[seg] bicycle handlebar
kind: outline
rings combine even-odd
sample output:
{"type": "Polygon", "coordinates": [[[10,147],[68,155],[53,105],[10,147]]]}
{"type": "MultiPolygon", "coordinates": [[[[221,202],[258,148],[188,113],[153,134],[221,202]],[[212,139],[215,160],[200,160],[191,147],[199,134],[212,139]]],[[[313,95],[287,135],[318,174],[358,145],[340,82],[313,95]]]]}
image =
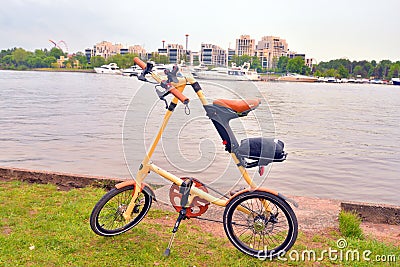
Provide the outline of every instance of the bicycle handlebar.
{"type": "Polygon", "coordinates": [[[136,57],[135,56],[134,61],[143,71],[146,67],[146,63],[143,62],[140,58],[136,57]]]}
{"type": "MultiPolygon", "coordinates": [[[[184,95],[177,89],[169,83],[164,87],[166,89],[184,104],[186,104],[185,105],[189,103],[189,99],[184,95]]],[[[135,57],[134,60],[135,63],[143,70],[147,67],[145,63],[140,59],[137,57],[135,57]]],[[[158,82],[163,83],[157,74],[151,73],[154,79],[155,78],[154,75],[155,76],[159,79],[156,79],[158,82]]]]}

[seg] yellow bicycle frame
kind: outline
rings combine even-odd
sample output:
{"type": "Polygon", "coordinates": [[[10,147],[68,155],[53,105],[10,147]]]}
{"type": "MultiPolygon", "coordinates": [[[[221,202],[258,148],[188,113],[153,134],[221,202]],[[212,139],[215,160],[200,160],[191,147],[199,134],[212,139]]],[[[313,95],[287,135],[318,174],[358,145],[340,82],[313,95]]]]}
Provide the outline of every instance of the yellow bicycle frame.
{"type": "MultiPolygon", "coordinates": [[[[152,163],[150,160],[153,154],[173,112],[168,109],[165,114],[162,124],[151,146],[138,170],[134,181],[124,182],[124,185],[131,184],[135,184],[134,191],[131,201],[123,215],[126,220],[130,220],[133,209],[137,198],[143,187],[142,183],[150,171],[156,173],[166,179],[179,186],[182,184],[182,180],[178,177],[164,170],[152,163]]],[[[219,206],[225,207],[233,197],[241,193],[255,189],[257,187],[245,168],[239,164],[240,162],[235,153],[230,153],[241,174],[245,181],[249,184],[250,188],[241,191],[236,194],[229,200],[224,200],[213,196],[195,187],[190,188],[191,199],[197,196],[219,206]]],[[[186,78],[178,77],[179,83],[170,83],[182,93],[184,91],[186,84],[193,84],[197,81],[192,77],[184,77],[186,78]]],[[[197,95],[203,106],[208,105],[208,103],[202,91],[203,90],[198,90],[197,95]]],[[[257,188],[257,190],[268,192],[278,196],[278,192],[265,188],[257,188]]],[[[151,72],[152,77],[158,82],[161,82],[161,78],[155,73],[151,72]]],[[[267,212],[272,211],[268,203],[263,202],[267,212]]],[[[238,209],[249,214],[251,211],[239,206],[238,209]]],[[[172,101],[176,106],[178,103],[178,98],[173,97],[172,101]]]]}

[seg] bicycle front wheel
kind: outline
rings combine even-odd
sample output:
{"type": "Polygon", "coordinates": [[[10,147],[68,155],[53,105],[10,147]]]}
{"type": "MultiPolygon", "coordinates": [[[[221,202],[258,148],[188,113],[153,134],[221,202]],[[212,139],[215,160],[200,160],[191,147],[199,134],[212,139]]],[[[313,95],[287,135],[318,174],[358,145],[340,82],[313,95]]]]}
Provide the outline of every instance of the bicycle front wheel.
{"type": "Polygon", "coordinates": [[[92,230],[97,234],[103,236],[114,236],[126,232],[138,224],[145,216],[151,207],[153,197],[144,191],[140,192],[138,196],[129,221],[124,218],[123,214],[127,208],[132,198],[134,191],[134,185],[130,185],[119,189],[114,188],[104,195],[95,206],[90,217],[90,225],[92,230]]]}
{"type": "Polygon", "coordinates": [[[292,247],[296,240],[298,233],[298,226],[297,219],[292,209],[288,203],[278,196],[262,191],[249,191],[241,194],[232,199],[226,207],[224,212],[223,221],[225,233],[233,245],[242,252],[253,257],[264,258],[274,258],[285,253],[292,247]]]}

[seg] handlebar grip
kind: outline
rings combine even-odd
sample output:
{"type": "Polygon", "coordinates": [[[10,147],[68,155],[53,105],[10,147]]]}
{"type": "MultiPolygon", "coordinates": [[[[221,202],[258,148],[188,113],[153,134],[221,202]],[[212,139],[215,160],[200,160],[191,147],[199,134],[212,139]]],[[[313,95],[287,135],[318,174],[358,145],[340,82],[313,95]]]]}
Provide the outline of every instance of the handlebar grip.
{"type": "Polygon", "coordinates": [[[146,67],[146,63],[143,62],[140,58],[136,57],[135,56],[134,61],[141,69],[145,69],[146,67]]]}
{"type": "Polygon", "coordinates": [[[189,99],[178,90],[174,87],[169,90],[170,94],[171,93],[176,97],[184,104],[185,104],[185,105],[189,103],[189,99]]]}

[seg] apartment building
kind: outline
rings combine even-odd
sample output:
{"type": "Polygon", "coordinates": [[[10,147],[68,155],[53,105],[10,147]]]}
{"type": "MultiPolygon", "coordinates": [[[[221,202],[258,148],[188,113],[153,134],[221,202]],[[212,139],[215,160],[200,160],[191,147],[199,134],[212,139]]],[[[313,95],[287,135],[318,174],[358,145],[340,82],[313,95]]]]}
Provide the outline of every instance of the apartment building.
{"type": "Polygon", "coordinates": [[[167,49],[168,47],[168,56],[171,64],[176,64],[180,63],[181,59],[182,60],[184,59],[182,58],[185,53],[185,50],[184,50],[182,45],[176,44],[168,44],[167,49]]]}
{"type": "Polygon", "coordinates": [[[133,54],[135,54],[142,58],[145,58],[146,54],[146,51],[142,46],[138,45],[132,45],[134,46],[129,46],[128,51],[128,53],[133,54]]]}
{"type": "Polygon", "coordinates": [[[164,48],[159,48],[157,52],[159,53],[157,54],[168,56],[169,60],[171,64],[178,64],[181,62],[179,61],[185,60],[184,55],[186,54],[186,50],[184,50],[182,45],[178,44],[166,44],[168,45],[164,48]]]}
{"type": "Polygon", "coordinates": [[[241,35],[240,38],[236,39],[236,47],[235,52],[236,50],[236,55],[241,56],[245,55],[254,56],[255,52],[255,39],[251,39],[249,35],[241,35]]]}
{"type": "Polygon", "coordinates": [[[118,54],[120,54],[120,50],[123,49],[123,45],[121,44],[112,44],[111,42],[103,41],[95,45],[94,46],[94,52],[93,50],[94,56],[100,56],[105,58],[106,59],[111,56],[118,54]]]}
{"type": "Polygon", "coordinates": [[[220,47],[216,45],[210,44],[206,44],[202,43],[201,46],[200,56],[200,60],[204,65],[225,66],[226,66],[227,62],[227,54],[226,50],[225,50],[220,47]]]}
{"type": "Polygon", "coordinates": [[[90,62],[90,58],[94,56],[100,56],[106,59],[110,57],[111,56],[118,54],[124,54],[131,53],[139,55],[141,57],[145,57],[146,55],[146,50],[142,47],[139,45],[130,46],[129,48],[124,48],[122,44],[112,44],[111,42],[103,41],[99,43],[98,43],[91,48],[89,48],[85,49],[85,53],[86,57],[88,60],[88,62],[90,62]]]}
{"type": "Polygon", "coordinates": [[[236,55],[236,50],[234,49],[228,48],[227,52],[228,62],[231,61],[233,56],[236,55]]]}
{"type": "Polygon", "coordinates": [[[268,69],[275,68],[278,61],[281,56],[288,56],[288,45],[285,39],[279,37],[273,36],[265,36],[257,43],[256,50],[255,54],[260,60],[262,67],[268,69]]]}

